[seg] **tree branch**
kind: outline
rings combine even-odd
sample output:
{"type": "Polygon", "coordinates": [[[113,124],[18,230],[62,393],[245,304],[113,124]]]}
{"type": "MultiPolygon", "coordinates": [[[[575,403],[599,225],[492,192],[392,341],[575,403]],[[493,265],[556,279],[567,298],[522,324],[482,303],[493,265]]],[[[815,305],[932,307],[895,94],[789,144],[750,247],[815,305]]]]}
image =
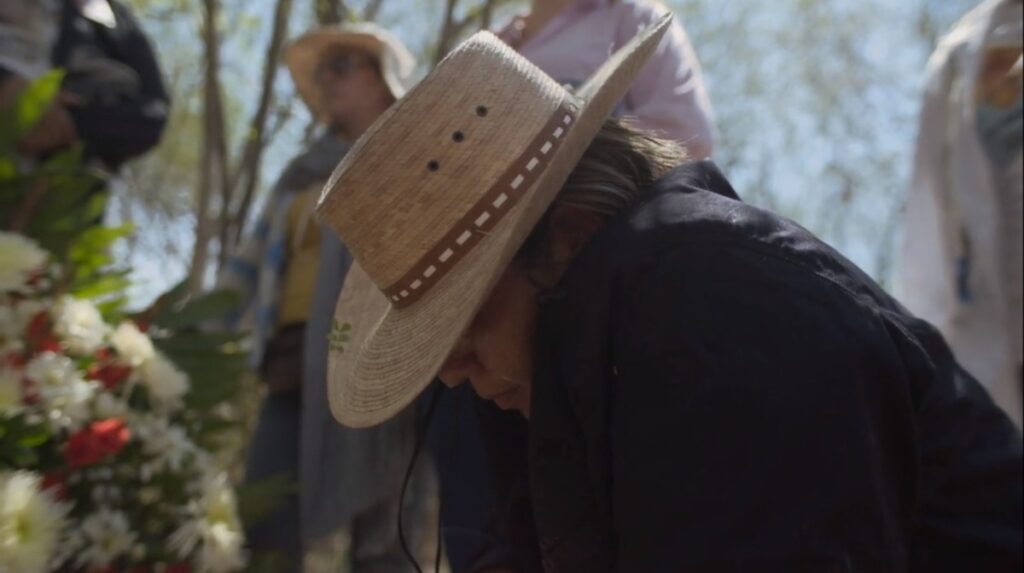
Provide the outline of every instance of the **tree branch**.
{"type": "Polygon", "coordinates": [[[328,25],[337,24],[351,19],[352,13],[343,0],[315,0],[315,7],[317,20],[320,25],[328,25]]]}
{"type": "Polygon", "coordinates": [[[209,245],[214,233],[210,214],[212,199],[218,182],[223,188],[227,182],[225,168],[226,150],[221,92],[219,81],[220,62],[219,57],[220,40],[218,30],[219,4],[217,0],[203,0],[202,32],[205,64],[204,76],[203,141],[203,152],[199,178],[196,215],[196,234],[188,281],[190,291],[194,293],[201,291],[209,253],[209,245]]]}
{"type": "Polygon", "coordinates": [[[435,65],[441,61],[449,50],[449,46],[451,41],[456,34],[453,19],[457,0],[446,0],[446,6],[444,16],[435,54],[433,64],[435,65]]]}
{"type": "Polygon", "coordinates": [[[238,205],[228,204],[230,217],[225,225],[223,238],[227,242],[222,245],[220,261],[221,266],[226,258],[235,248],[259,179],[263,153],[268,141],[265,135],[266,125],[273,99],[273,91],[277,68],[288,27],[293,4],[293,0],[278,0],[276,6],[272,34],[266,49],[263,64],[261,89],[257,107],[250,120],[239,162],[230,179],[229,184],[233,196],[241,191],[241,199],[238,205]]]}
{"type": "MultiPolygon", "coordinates": [[[[250,212],[257,187],[259,170],[256,169],[253,177],[247,179],[245,188],[243,192],[241,204],[234,212],[232,235],[230,239],[233,246],[237,246],[240,239],[250,212]]],[[[267,142],[273,140],[287,122],[291,115],[291,107],[282,105],[277,111],[269,128],[265,132],[261,149],[265,149],[267,142]]]]}
{"type": "Polygon", "coordinates": [[[485,0],[481,9],[480,22],[480,30],[490,30],[492,23],[492,19],[495,0],[485,0]]]}
{"type": "Polygon", "coordinates": [[[369,0],[362,13],[362,20],[370,22],[375,21],[383,4],[383,0],[369,0]]]}

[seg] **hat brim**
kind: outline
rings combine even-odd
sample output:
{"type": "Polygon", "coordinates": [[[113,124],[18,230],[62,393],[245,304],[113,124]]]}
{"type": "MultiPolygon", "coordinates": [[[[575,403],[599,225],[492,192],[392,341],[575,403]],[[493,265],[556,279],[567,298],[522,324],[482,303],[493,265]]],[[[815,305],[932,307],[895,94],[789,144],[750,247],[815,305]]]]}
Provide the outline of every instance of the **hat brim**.
{"type": "Polygon", "coordinates": [[[634,77],[646,63],[673,19],[670,13],[639,34],[615,54],[576,92],[579,108],[576,119],[566,132],[564,141],[540,177],[502,221],[453,268],[447,276],[413,304],[403,308],[394,307],[354,262],[336,307],[335,320],[340,324],[351,324],[348,343],[341,351],[332,351],[329,364],[329,399],[332,412],[339,422],[351,427],[368,427],[384,421],[401,411],[429,385],[528,235],[540,219],[618,102],[624,97],[634,77]]]}
{"type": "MultiPolygon", "coordinates": [[[[310,110],[313,115],[320,119],[324,112],[320,100],[319,91],[316,81],[316,71],[324,52],[333,47],[348,48],[365,52],[374,57],[379,64],[382,77],[392,95],[397,101],[406,93],[405,87],[398,78],[395,70],[387,69],[383,54],[387,47],[386,41],[376,33],[333,29],[328,28],[311,32],[298,39],[286,49],[284,59],[300,97],[310,110]]],[[[395,52],[404,50],[404,47],[394,46],[395,52]]]]}

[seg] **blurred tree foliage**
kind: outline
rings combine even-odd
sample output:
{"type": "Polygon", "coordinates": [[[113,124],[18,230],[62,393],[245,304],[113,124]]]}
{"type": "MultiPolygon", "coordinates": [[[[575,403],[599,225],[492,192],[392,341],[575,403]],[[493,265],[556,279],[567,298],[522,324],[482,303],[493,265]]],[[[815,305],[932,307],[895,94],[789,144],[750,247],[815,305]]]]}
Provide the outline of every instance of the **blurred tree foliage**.
{"type": "MultiPolygon", "coordinates": [[[[722,135],[716,156],[746,200],[781,211],[831,242],[885,284],[892,274],[925,63],[939,36],[974,4],[973,0],[892,2],[835,0],[667,0],[684,25],[703,65],[722,135]]],[[[372,19],[394,31],[419,58],[421,75],[461,39],[480,28],[495,27],[527,4],[520,0],[131,0],[156,43],[175,98],[173,115],[164,140],[156,152],[129,167],[117,188],[118,220],[139,219],[164,230],[138,246],[141,252],[170,252],[181,272],[188,270],[194,292],[206,284],[238,240],[269,184],[315,130],[280,61],[281,44],[317,24],[372,19]]]]}

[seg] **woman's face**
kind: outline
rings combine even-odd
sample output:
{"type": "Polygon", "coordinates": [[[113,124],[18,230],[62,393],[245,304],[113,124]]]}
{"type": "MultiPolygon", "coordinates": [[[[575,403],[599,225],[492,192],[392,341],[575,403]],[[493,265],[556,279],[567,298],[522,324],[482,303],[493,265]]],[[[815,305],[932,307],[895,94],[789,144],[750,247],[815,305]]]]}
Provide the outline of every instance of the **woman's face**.
{"type": "Polygon", "coordinates": [[[529,419],[532,378],[534,330],[538,312],[537,301],[538,289],[527,279],[526,274],[513,265],[504,274],[468,330],[442,367],[439,376],[446,385],[453,387],[468,379],[478,396],[492,401],[503,410],[517,410],[529,419]]]}
{"type": "Polygon", "coordinates": [[[373,63],[373,57],[360,51],[343,48],[334,48],[326,53],[321,59],[315,73],[321,104],[328,123],[332,125],[347,125],[360,121],[366,116],[378,113],[378,103],[390,97],[387,87],[373,63]]]}
{"type": "Polygon", "coordinates": [[[517,263],[513,263],[503,275],[460,342],[448,357],[438,375],[450,388],[468,380],[480,397],[493,401],[504,410],[518,410],[529,420],[533,368],[535,329],[538,312],[538,284],[552,286],[556,284],[570,262],[605,221],[604,217],[596,213],[573,207],[561,206],[553,209],[549,219],[547,253],[551,264],[544,269],[535,268],[528,273],[517,263]]]}

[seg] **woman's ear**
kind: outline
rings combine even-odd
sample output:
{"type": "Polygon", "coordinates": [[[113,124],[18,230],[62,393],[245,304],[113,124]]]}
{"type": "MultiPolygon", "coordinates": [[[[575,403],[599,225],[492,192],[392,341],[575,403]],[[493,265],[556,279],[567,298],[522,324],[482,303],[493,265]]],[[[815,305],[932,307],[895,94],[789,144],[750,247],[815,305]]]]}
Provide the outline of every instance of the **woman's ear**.
{"type": "Polygon", "coordinates": [[[553,208],[549,221],[549,243],[551,260],[559,262],[567,262],[574,258],[589,241],[591,237],[605,223],[605,216],[596,212],[569,205],[558,205],[553,208]]]}

